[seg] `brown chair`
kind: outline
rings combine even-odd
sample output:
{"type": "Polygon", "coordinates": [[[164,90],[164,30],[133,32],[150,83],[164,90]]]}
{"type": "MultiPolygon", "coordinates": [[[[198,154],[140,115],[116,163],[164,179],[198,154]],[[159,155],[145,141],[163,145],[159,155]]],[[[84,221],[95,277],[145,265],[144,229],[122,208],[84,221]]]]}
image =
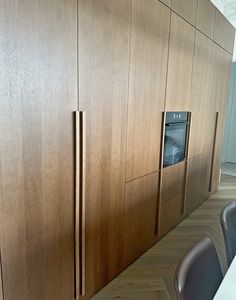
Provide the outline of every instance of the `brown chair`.
{"type": "Polygon", "coordinates": [[[216,250],[213,244],[210,239],[206,238],[197,243],[184,257],[179,265],[176,270],[175,279],[175,287],[178,300],[212,300],[218,289],[223,279],[223,276],[220,264],[216,250]]]}
{"type": "Polygon", "coordinates": [[[222,210],[220,218],[225,242],[226,253],[228,266],[230,265],[233,259],[236,254],[236,202],[233,202],[228,205],[222,210]]]}

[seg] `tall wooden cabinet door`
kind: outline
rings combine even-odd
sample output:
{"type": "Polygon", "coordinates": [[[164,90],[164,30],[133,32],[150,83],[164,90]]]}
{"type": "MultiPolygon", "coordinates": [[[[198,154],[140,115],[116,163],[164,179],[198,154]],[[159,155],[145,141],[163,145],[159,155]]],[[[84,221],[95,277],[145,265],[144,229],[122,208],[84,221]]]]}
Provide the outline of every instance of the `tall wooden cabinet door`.
{"type": "Polygon", "coordinates": [[[156,230],[157,226],[158,204],[159,172],[155,172],[141,178],[135,180],[126,184],[125,209],[125,231],[124,266],[128,265],[150,247],[157,239],[156,230]]]}
{"type": "Polygon", "coordinates": [[[194,50],[195,28],[179,17],[175,13],[171,13],[171,18],[170,43],[169,53],[168,72],[167,84],[166,103],[165,111],[180,111],[189,110],[191,83],[192,74],[193,56],[194,50]]]}
{"type": "Polygon", "coordinates": [[[24,0],[19,3],[10,0],[1,2],[0,7],[0,92],[1,96],[0,105],[0,212],[1,224],[0,228],[2,265],[4,289],[4,300],[49,300],[56,299],[60,300],[73,299],[74,295],[74,230],[73,161],[73,111],[77,109],[76,72],[76,1],[72,0],[24,0]]]}
{"type": "Polygon", "coordinates": [[[86,210],[86,252],[85,265],[86,279],[85,286],[87,299],[121,271],[123,255],[125,172],[126,132],[128,87],[130,16],[131,2],[127,0],[79,0],[79,106],[81,110],[86,112],[86,196],[85,200],[86,210]]]}
{"type": "Polygon", "coordinates": [[[190,105],[191,117],[191,126],[189,142],[189,158],[202,154],[203,150],[204,136],[204,132],[205,118],[207,118],[206,110],[207,106],[210,85],[209,82],[209,73],[211,66],[212,45],[212,41],[205,36],[201,33],[197,31],[196,34],[196,38],[194,55],[193,72],[192,80],[191,97],[190,105]]]}
{"type": "Polygon", "coordinates": [[[172,9],[179,15],[185,19],[193,25],[196,26],[197,16],[198,0],[172,0],[172,9]]]}
{"type": "Polygon", "coordinates": [[[130,60],[129,98],[128,109],[128,127],[127,150],[127,165],[126,182],[160,169],[160,158],[162,115],[164,108],[166,81],[169,28],[170,10],[164,5],[158,1],[154,0],[150,0],[147,6],[146,0],[133,0],[132,5],[131,39],[130,60]]]}
{"type": "Polygon", "coordinates": [[[231,71],[232,59],[232,55],[220,48],[218,54],[218,58],[220,62],[218,71],[220,74],[219,78],[221,78],[220,80],[221,88],[218,100],[218,115],[216,135],[215,143],[214,156],[214,161],[213,170],[212,177],[213,175],[212,182],[212,191],[216,191],[218,189],[220,172],[221,166],[221,162],[222,150],[224,134],[225,122],[227,110],[227,105],[229,93],[229,84],[231,71]]]}

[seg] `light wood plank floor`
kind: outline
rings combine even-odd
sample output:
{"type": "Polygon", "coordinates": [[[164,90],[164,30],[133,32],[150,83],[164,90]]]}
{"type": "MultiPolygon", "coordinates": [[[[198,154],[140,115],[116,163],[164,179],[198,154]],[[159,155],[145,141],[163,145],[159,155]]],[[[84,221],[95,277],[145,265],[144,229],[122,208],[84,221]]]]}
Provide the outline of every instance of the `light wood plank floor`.
{"type": "Polygon", "coordinates": [[[235,176],[236,176],[236,165],[235,163],[231,163],[225,162],[227,163],[222,163],[222,174],[226,175],[235,176]]]}
{"type": "Polygon", "coordinates": [[[226,263],[223,239],[219,221],[219,215],[223,207],[236,199],[236,177],[227,176],[223,175],[221,184],[218,192],[196,210],[176,227],[169,234],[156,244],[148,251],[102,290],[97,295],[93,297],[93,300],[112,300],[116,299],[131,300],[176,300],[173,283],[174,273],[177,264],[182,257],[195,242],[202,238],[207,236],[211,238],[215,244],[219,255],[223,271],[225,272],[226,268],[226,263]]]}

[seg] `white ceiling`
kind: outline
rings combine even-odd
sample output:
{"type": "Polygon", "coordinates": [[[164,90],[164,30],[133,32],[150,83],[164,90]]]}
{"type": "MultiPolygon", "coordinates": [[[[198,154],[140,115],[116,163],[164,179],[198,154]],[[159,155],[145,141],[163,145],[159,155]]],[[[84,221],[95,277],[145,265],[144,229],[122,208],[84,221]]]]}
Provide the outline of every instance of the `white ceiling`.
{"type": "MultiPolygon", "coordinates": [[[[236,0],[211,0],[226,17],[236,28],[236,0]]],[[[236,42],[235,40],[234,56],[234,60],[236,60],[236,42]]]]}

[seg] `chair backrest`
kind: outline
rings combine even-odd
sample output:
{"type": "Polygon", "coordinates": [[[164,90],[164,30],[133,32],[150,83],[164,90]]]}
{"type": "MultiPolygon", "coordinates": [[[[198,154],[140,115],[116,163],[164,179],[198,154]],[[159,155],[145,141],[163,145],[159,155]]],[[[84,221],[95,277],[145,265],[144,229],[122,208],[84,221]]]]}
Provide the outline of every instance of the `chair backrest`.
{"type": "Polygon", "coordinates": [[[222,210],[220,219],[224,237],[225,243],[226,253],[228,266],[230,265],[233,259],[236,254],[236,202],[233,202],[228,205],[222,210]]]}
{"type": "Polygon", "coordinates": [[[216,250],[213,244],[210,239],[206,238],[197,243],[184,257],[179,265],[176,270],[175,279],[175,287],[178,300],[212,300],[218,289],[223,279],[223,276],[218,257],[216,250]]]}

